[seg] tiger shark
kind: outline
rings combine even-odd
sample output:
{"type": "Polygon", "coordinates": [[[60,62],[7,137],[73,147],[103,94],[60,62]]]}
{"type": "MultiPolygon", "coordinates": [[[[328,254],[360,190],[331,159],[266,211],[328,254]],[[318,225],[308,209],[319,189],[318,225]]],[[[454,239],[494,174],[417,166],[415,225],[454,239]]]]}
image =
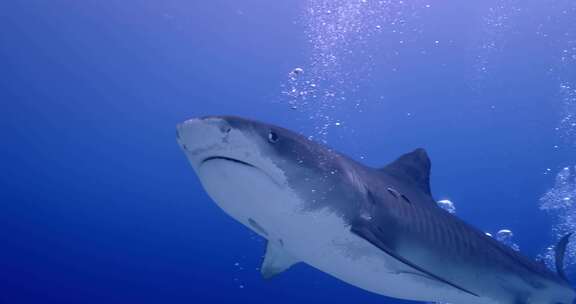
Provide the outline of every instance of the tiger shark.
{"type": "Polygon", "coordinates": [[[243,118],[227,116],[210,116],[187,120],[177,126],[177,140],[208,194],[223,211],[268,241],[261,271],[264,278],[270,278],[302,262],[352,285],[377,294],[408,300],[443,302],[455,304],[573,304],[576,294],[563,272],[563,258],[569,235],[562,238],[556,247],[556,272],[504,245],[439,207],[432,196],[429,181],[431,163],[423,148],[407,153],[383,168],[371,168],[325,146],[287,129],[243,118]]]}

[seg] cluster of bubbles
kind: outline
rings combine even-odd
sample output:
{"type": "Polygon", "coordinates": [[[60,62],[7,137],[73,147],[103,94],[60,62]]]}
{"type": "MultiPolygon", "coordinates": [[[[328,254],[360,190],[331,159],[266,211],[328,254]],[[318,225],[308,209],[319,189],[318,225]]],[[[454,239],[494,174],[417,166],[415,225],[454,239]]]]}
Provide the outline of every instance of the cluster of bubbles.
{"type": "Polygon", "coordinates": [[[489,75],[496,65],[493,61],[494,56],[504,48],[505,42],[505,36],[512,30],[514,22],[513,21],[521,11],[519,0],[497,0],[494,5],[490,6],[485,14],[482,18],[479,39],[474,46],[472,53],[474,57],[474,63],[473,67],[475,71],[473,78],[474,85],[477,89],[481,84],[489,75]]]}
{"type": "Polygon", "coordinates": [[[408,20],[415,17],[416,7],[426,8],[427,4],[416,1],[392,0],[309,0],[303,17],[308,43],[312,46],[308,64],[303,67],[297,67],[288,72],[288,81],[283,85],[282,94],[287,97],[289,107],[305,114],[315,125],[315,134],[320,141],[325,141],[330,128],[342,126],[343,112],[357,111],[361,112],[361,99],[356,96],[363,79],[369,78],[371,64],[377,45],[374,38],[387,34],[402,37],[415,30],[407,26],[408,20]]]}
{"type": "MultiPolygon", "coordinates": [[[[576,147],[576,18],[576,1],[562,0],[554,3],[555,15],[549,19],[549,23],[541,25],[538,34],[543,38],[547,39],[550,46],[558,50],[557,61],[550,69],[551,74],[556,77],[558,84],[558,95],[562,103],[562,109],[557,129],[559,138],[572,147],[576,147]]],[[[540,199],[540,209],[550,214],[554,221],[553,228],[554,239],[558,240],[567,233],[574,232],[576,228],[576,166],[566,166],[557,173],[553,187],[546,192],[540,199]]],[[[576,245],[573,241],[568,244],[565,261],[568,271],[576,264],[576,245]]],[[[554,247],[550,245],[540,257],[544,260],[548,267],[553,268],[554,260],[554,247]]],[[[546,171],[552,172],[551,168],[546,171]]]]}
{"type": "MultiPolygon", "coordinates": [[[[236,262],[233,263],[233,268],[231,272],[234,274],[233,278],[233,282],[235,286],[239,289],[246,289],[249,285],[249,281],[246,276],[247,271],[253,271],[260,272],[260,261],[256,261],[257,264],[253,264],[254,261],[249,260],[246,255],[241,255],[236,262]]],[[[250,240],[263,246],[266,244],[266,241],[256,233],[250,230],[249,229],[248,233],[250,240]]]]}
{"type": "MultiPolygon", "coordinates": [[[[243,289],[247,286],[246,285],[239,277],[235,277],[234,279],[235,285],[236,283],[239,289],[243,289]]],[[[234,263],[234,268],[236,272],[241,272],[245,269],[244,268],[239,261],[234,263]]]]}
{"type": "Polygon", "coordinates": [[[555,37],[561,37],[555,41],[551,41],[551,45],[555,48],[559,50],[558,59],[555,67],[550,70],[557,75],[558,81],[559,96],[562,101],[562,113],[557,130],[561,138],[568,144],[576,146],[576,20],[573,15],[576,15],[576,4],[572,1],[560,1],[557,8],[560,12],[559,16],[554,20],[560,24],[552,24],[563,29],[555,35],[548,35],[544,29],[540,34],[546,38],[555,37]]]}
{"type": "Polygon", "coordinates": [[[576,147],[576,20],[573,15],[576,15],[576,3],[568,0],[556,2],[556,11],[560,13],[549,21],[548,28],[543,25],[539,33],[543,38],[554,39],[548,42],[553,48],[558,50],[558,58],[556,63],[550,70],[557,77],[558,85],[558,93],[559,97],[562,101],[562,111],[557,130],[561,138],[568,144],[576,147]]]}
{"type": "MultiPolygon", "coordinates": [[[[553,230],[556,240],[567,234],[576,230],[576,166],[574,167],[565,167],[557,174],[554,186],[540,198],[540,209],[550,213],[555,218],[555,222],[553,230]]],[[[567,265],[573,265],[576,261],[576,243],[570,242],[567,248],[566,255],[566,261],[567,265]]],[[[554,254],[551,246],[543,255],[546,262],[549,265],[553,264],[554,254]]]]}
{"type": "MultiPolygon", "coordinates": [[[[560,82],[560,97],[561,95],[563,109],[562,110],[562,115],[557,130],[561,132],[561,137],[569,144],[576,146],[576,81],[569,82],[571,81],[563,80],[565,81],[560,82]]],[[[573,67],[576,70],[576,47],[574,47],[574,59],[575,63],[573,67]]]]}

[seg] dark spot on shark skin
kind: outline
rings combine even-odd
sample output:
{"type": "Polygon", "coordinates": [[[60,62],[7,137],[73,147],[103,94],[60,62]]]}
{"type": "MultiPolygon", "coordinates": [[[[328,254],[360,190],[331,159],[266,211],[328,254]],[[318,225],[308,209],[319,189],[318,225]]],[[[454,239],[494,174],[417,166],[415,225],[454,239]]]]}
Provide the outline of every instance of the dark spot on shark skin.
{"type": "Polygon", "coordinates": [[[397,199],[401,199],[400,198],[407,203],[411,204],[412,203],[405,195],[400,193],[396,190],[392,188],[388,187],[387,190],[387,192],[395,198],[397,199]]]}
{"type": "Polygon", "coordinates": [[[284,241],[282,239],[278,239],[279,244],[283,247],[284,247],[284,241]]]}

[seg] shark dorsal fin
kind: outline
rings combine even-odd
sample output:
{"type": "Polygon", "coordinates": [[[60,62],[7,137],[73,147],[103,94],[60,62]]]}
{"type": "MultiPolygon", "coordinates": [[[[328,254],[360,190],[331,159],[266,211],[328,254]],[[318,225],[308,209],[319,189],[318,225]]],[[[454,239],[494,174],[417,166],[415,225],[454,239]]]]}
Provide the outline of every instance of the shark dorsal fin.
{"type": "Polygon", "coordinates": [[[566,248],[568,244],[570,237],[573,233],[569,233],[562,237],[559,241],[555,247],[554,252],[555,250],[555,265],[558,275],[567,281],[567,278],[564,271],[564,260],[566,248]]]}
{"type": "Polygon", "coordinates": [[[430,183],[430,175],[431,163],[425,149],[420,148],[408,153],[404,154],[397,159],[380,170],[388,174],[415,184],[423,191],[427,194],[431,196],[430,183]]]}

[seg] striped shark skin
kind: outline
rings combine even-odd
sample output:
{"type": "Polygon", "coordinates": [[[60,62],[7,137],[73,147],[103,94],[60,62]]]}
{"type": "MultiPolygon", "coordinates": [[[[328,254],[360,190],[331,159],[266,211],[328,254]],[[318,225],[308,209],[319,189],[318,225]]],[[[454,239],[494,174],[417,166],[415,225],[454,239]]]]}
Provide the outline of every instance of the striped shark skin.
{"type": "Polygon", "coordinates": [[[433,199],[429,183],[431,163],[425,150],[418,149],[381,168],[371,168],[292,131],[273,125],[233,116],[210,116],[187,120],[177,126],[177,141],[207,193],[223,211],[267,240],[267,250],[261,269],[264,278],[271,278],[298,263],[304,263],[352,285],[377,294],[401,299],[458,304],[573,304],[576,295],[563,271],[564,252],[570,235],[563,237],[556,247],[556,272],[509,248],[439,207],[433,199]]]}

